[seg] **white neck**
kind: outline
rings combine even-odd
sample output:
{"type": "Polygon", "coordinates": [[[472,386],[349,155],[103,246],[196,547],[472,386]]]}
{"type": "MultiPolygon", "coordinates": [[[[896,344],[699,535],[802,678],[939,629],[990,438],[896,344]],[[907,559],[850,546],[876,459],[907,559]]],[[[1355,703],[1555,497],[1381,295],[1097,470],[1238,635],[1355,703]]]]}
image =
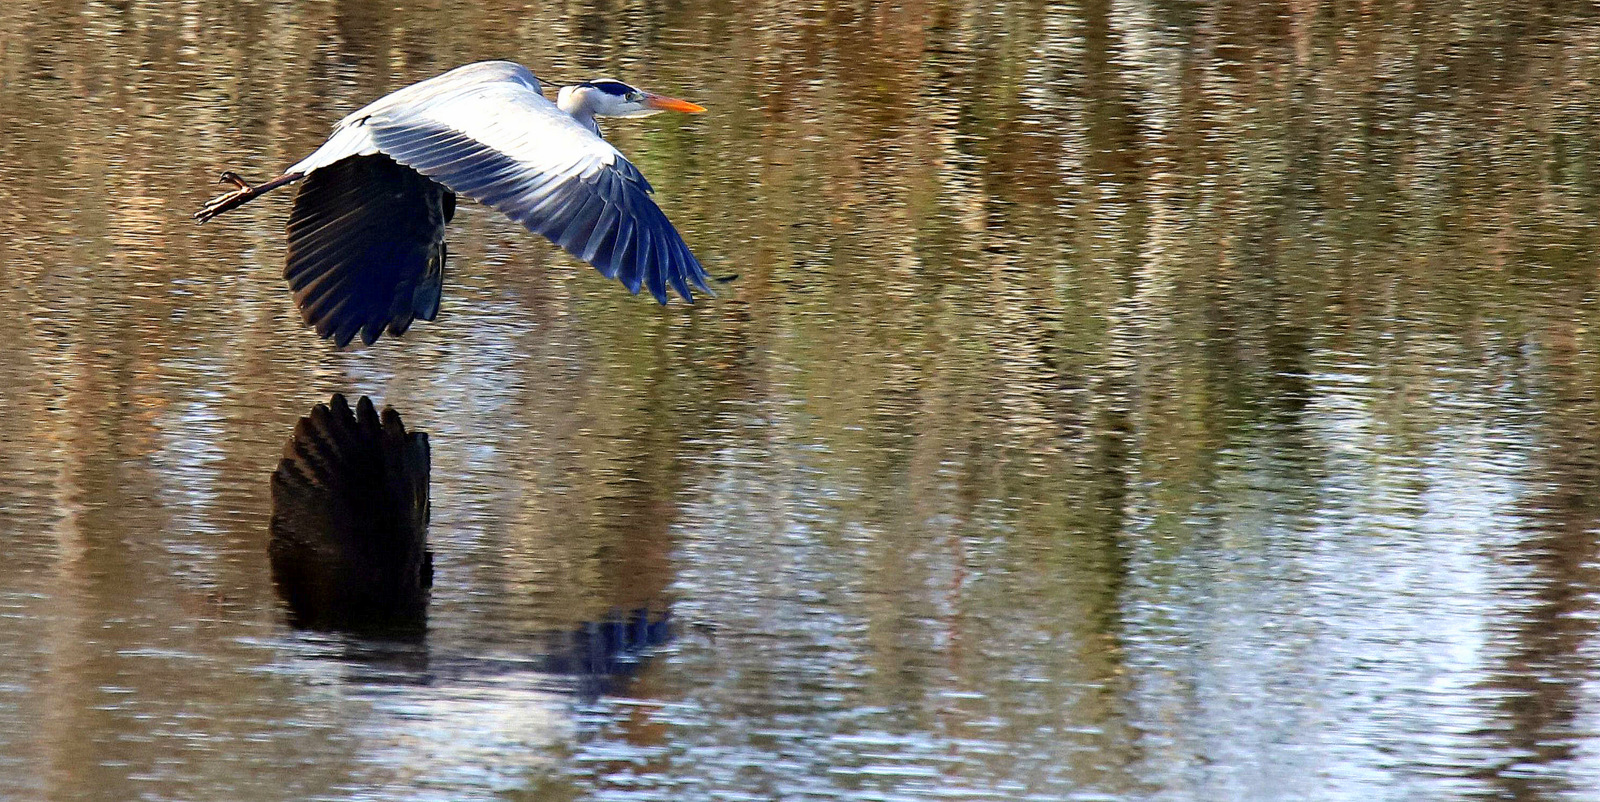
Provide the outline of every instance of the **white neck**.
{"type": "Polygon", "coordinates": [[[589,101],[590,93],[577,91],[577,87],[571,86],[561,87],[558,95],[557,106],[566,113],[597,136],[601,136],[594,114],[594,110],[589,101]]]}

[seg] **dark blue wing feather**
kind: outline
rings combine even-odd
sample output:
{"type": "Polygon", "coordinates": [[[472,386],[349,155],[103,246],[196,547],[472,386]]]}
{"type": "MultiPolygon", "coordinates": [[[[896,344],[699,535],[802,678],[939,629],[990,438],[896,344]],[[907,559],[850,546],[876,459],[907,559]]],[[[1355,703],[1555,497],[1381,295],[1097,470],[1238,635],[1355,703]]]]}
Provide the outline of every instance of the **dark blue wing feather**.
{"type": "Polygon", "coordinates": [[[447,251],[443,240],[444,224],[453,211],[453,198],[442,186],[383,155],[350,157],[315,170],[300,186],[288,226],[288,261],[284,272],[305,322],[342,348],[359,334],[364,343],[372,344],[386,329],[392,335],[404,334],[415,318],[432,320],[438,311],[447,251]]]}

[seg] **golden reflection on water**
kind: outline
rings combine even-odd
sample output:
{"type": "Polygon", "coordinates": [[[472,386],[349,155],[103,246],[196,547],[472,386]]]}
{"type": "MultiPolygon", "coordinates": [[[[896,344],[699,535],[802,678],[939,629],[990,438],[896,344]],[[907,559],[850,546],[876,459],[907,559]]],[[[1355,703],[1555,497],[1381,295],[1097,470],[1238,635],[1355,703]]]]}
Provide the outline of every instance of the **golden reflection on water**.
{"type": "Polygon", "coordinates": [[[0,343],[0,531],[11,565],[0,586],[0,795],[67,799],[559,795],[966,798],[1588,798],[1600,789],[1593,739],[1598,347],[1595,308],[1600,23],[1581,5],[1152,2],[516,4],[362,2],[22,3],[0,7],[0,301],[12,313],[0,343]],[[705,116],[608,125],[713,274],[741,274],[723,298],[688,309],[640,303],[506,221],[473,206],[457,217],[444,312],[400,341],[335,353],[301,327],[280,278],[286,200],[262,201],[200,229],[188,219],[224,167],[264,178],[317,146],[337,117],[388,89],[479,58],[513,58],[560,79],[611,74],[710,106],[705,116]],[[333,392],[374,395],[433,437],[436,580],[424,665],[390,685],[328,644],[284,629],[264,565],[269,473],[297,416],[333,392]],[[572,708],[532,657],[538,639],[636,608],[672,609],[681,637],[613,694],[572,708]]]}

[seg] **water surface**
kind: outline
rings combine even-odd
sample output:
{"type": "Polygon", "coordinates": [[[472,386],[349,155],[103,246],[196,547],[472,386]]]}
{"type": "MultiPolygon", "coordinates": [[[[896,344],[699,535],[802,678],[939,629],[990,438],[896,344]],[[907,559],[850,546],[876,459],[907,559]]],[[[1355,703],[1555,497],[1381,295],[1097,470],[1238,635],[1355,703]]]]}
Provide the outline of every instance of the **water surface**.
{"type": "Polygon", "coordinates": [[[1600,174],[1600,20],[1581,3],[1220,2],[601,3],[144,2],[11,3],[0,16],[0,545],[0,797],[9,799],[1206,800],[1579,800],[1600,797],[1597,519],[1600,515],[1600,174]],[[440,319],[374,346],[335,352],[301,325],[280,277],[287,194],[197,228],[190,219],[223,167],[263,179],[317,146],[337,117],[392,88],[481,58],[513,58],[560,79],[608,74],[710,106],[709,114],[609,123],[605,132],[653,180],[663,207],[713,273],[741,276],[716,301],[664,309],[635,298],[488,210],[464,204],[450,233],[453,260],[440,319]],[[297,418],[335,392],[372,396],[430,435],[434,586],[425,640],[397,645],[290,629],[268,577],[269,478],[297,418]],[[630,641],[615,630],[638,614],[670,625],[630,641]]]}

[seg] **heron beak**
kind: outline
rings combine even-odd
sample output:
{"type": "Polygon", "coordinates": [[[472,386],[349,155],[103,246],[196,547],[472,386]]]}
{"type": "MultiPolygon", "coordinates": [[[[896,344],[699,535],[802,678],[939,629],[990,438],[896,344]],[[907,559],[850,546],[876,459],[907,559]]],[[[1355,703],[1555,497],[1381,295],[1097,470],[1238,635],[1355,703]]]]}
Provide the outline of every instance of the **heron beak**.
{"type": "Polygon", "coordinates": [[[646,92],[643,104],[648,108],[653,109],[695,114],[706,111],[705,107],[687,101],[646,92]]]}

